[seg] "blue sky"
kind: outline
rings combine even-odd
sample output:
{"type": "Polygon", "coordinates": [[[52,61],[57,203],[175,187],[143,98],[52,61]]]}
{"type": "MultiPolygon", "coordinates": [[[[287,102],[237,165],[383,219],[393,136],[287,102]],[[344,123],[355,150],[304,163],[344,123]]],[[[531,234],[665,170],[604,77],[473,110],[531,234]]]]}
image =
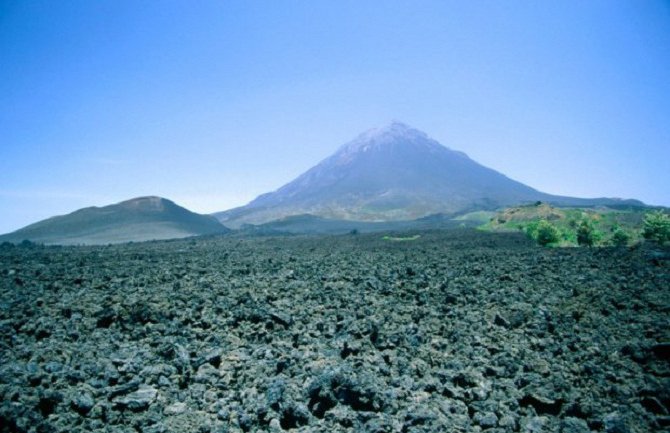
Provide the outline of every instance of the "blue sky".
{"type": "Polygon", "coordinates": [[[91,205],[103,205],[142,195],[161,195],[200,213],[214,212],[240,205],[289,181],[363,131],[398,119],[422,130],[446,146],[463,151],[477,161],[540,190],[556,194],[587,197],[610,196],[637,198],[652,204],[670,205],[670,5],[667,1],[317,1],[4,1],[0,2],[0,234],[41,219],[91,205]]]}

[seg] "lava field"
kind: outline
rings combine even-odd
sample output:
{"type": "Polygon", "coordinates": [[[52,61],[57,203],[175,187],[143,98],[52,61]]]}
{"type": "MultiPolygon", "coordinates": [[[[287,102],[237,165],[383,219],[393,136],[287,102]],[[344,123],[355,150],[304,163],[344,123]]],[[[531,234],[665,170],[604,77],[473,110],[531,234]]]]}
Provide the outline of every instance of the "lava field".
{"type": "Polygon", "coordinates": [[[519,234],[495,234],[466,230],[427,231],[412,241],[392,241],[378,234],[319,237],[217,237],[93,247],[0,246],[0,431],[5,432],[328,432],[520,432],[613,433],[670,431],[670,251],[650,243],[632,248],[540,248],[519,234]]]}

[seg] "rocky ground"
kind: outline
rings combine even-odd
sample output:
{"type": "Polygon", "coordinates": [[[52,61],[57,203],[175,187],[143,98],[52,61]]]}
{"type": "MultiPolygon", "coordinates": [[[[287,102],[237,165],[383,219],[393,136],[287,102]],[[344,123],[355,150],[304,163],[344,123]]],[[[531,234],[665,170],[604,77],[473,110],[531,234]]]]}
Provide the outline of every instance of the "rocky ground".
{"type": "Polygon", "coordinates": [[[427,232],[414,241],[392,242],[375,235],[244,239],[229,237],[97,247],[42,247],[0,246],[0,421],[2,432],[373,432],[635,432],[670,431],[670,252],[649,244],[633,249],[541,249],[517,234],[492,234],[464,231],[427,232]]]}

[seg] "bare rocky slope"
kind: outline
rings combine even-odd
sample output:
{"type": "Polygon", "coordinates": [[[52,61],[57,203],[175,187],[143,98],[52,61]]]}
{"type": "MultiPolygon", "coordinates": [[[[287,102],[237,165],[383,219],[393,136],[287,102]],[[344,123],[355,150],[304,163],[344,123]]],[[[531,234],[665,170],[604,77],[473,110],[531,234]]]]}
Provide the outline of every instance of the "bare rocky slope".
{"type": "Polygon", "coordinates": [[[0,431],[5,432],[382,432],[503,432],[628,433],[668,431],[670,424],[670,283],[668,251],[649,244],[636,249],[540,249],[520,235],[454,230],[419,233],[413,240],[393,242],[378,235],[327,237],[213,238],[95,247],[0,246],[0,431]]]}

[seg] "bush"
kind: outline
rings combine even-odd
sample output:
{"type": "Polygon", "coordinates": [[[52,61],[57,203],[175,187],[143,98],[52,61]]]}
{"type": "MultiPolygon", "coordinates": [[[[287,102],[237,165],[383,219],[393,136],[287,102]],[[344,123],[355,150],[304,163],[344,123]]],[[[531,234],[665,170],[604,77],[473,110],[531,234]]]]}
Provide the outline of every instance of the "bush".
{"type": "Polygon", "coordinates": [[[625,231],[619,227],[613,229],[612,235],[611,242],[613,246],[627,246],[630,239],[630,234],[625,231]]]}
{"type": "Polygon", "coordinates": [[[532,238],[536,240],[540,245],[545,246],[549,244],[558,242],[560,238],[560,233],[557,227],[556,227],[547,220],[541,220],[535,224],[529,224],[527,228],[527,234],[532,238]]]}
{"type": "Polygon", "coordinates": [[[658,211],[650,212],[645,215],[643,225],[642,236],[646,239],[658,242],[662,244],[670,240],[670,217],[662,211],[658,211]]]}
{"type": "Polygon", "coordinates": [[[594,227],[590,220],[582,220],[579,224],[576,229],[576,236],[578,244],[584,246],[592,246],[599,240],[600,236],[594,227]]]}

